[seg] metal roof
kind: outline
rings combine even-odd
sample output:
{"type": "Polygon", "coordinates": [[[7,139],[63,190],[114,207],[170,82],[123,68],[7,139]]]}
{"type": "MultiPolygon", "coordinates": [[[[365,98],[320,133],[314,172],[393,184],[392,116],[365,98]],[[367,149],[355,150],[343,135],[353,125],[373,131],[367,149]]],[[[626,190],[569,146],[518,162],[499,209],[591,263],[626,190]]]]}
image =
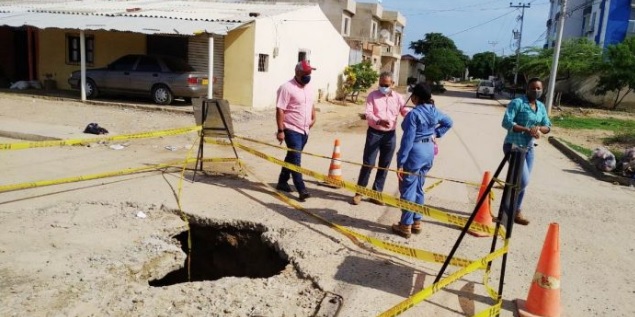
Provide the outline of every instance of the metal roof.
{"type": "Polygon", "coordinates": [[[283,3],[204,1],[178,1],[144,0],[118,1],[88,0],[71,1],[65,0],[40,1],[36,0],[25,0],[21,1],[0,1],[0,24],[14,27],[31,26],[42,29],[50,28],[86,30],[106,30],[125,31],[148,34],[178,34],[191,35],[201,32],[223,35],[231,30],[260,18],[269,17],[306,8],[308,5],[283,3]]]}

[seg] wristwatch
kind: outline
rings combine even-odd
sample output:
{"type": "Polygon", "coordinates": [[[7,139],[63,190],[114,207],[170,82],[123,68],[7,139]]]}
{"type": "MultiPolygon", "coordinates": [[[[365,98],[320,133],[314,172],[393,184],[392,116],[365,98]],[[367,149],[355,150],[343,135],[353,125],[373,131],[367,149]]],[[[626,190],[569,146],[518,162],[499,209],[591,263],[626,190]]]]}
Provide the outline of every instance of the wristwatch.
{"type": "Polygon", "coordinates": [[[280,129],[278,129],[277,132],[280,133],[284,132],[284,130],[280,129]]]}

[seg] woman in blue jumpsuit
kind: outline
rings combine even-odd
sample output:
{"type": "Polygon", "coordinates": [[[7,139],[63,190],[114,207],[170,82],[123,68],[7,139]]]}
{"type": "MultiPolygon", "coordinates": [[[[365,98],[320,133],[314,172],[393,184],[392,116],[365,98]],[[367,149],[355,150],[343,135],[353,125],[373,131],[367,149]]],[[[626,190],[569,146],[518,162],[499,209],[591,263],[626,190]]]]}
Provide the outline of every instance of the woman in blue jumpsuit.
{"type": "MultiPolygon", "coordinates": [[[[400,196],[402,199],[424,205],[423,187],[425,180],[425,176],[432,166],[434,158],[434,146],[436,139],[442,137],[451,127],[453,123],[452,119],[438,110],[431,101],[431,88],[423,82],[414,87],[411,98],[416,107],[407,114],[402,124],[403,134],[397,156],[397,160],[400,196]]],[[[421,215],[407,210],[403,210],[400,222],[392,226],[392,231],[397,234],[406,238],[410,237],[412,233],[418,234],[422,231],[421,215]]]]}

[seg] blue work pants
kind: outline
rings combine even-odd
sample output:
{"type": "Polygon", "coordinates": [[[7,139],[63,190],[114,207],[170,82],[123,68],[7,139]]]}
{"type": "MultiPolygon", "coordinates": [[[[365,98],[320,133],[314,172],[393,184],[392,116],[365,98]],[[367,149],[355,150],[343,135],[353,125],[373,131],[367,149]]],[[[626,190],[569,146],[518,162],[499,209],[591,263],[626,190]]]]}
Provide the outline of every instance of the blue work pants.
{"type": "MultiPolygon", "coordinates": [[[[286,144],[287,148],[293,149],[298,151],[302,151],[308,140],[308,135],[288,129],[284,130],[286,144]]],[[[302,173],[295,172],[283,167],[279,176],[278,184],[287,184],[288,180],[292,177],[294,185],[299,193],[306,193],[306,187],[304,183],[302,173]]],[[[300,166],[301,164],[301,153],[294,151],[288,151],[285,158],[285,162],[300,166]]]]}

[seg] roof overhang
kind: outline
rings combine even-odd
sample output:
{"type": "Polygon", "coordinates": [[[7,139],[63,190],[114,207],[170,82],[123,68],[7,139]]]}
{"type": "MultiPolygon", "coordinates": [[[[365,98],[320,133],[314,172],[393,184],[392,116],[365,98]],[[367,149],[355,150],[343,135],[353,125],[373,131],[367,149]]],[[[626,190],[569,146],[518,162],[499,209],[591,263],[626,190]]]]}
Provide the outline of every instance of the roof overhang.
{"type": "Polygon", "coordinates": [[[96,30],[130,32],[146,34],[168,34],[191,35],[205,33],[221,35],[225,35],[230,31],[240,26],[252,22],[199,21],[183,20],[170,18],[136,17],[96,15],[84,15],[30,12],[11,13],[0,13],[0,25],[4,25],[12,27],[21,27],[28,26],[43,29],[55,28],[60,29],[89,30],[98,31],[96,30]]]}
{"type": "Polygon", "coordinates": [[[161,1],[136,0],[120,1],[86,0],[70,1],[66,0],[7,0],[0,3],[0,26],[20,27],[29,26],[41,29],[55,28],[60,29],[121,31],[148,34],[168,34],[191,35],[205,33],[223,35],[234,29],[252,22],[260,18],[268,18],[309,7],[308,5],[255,2],[220,2],[169,0],[161,1]]]}

